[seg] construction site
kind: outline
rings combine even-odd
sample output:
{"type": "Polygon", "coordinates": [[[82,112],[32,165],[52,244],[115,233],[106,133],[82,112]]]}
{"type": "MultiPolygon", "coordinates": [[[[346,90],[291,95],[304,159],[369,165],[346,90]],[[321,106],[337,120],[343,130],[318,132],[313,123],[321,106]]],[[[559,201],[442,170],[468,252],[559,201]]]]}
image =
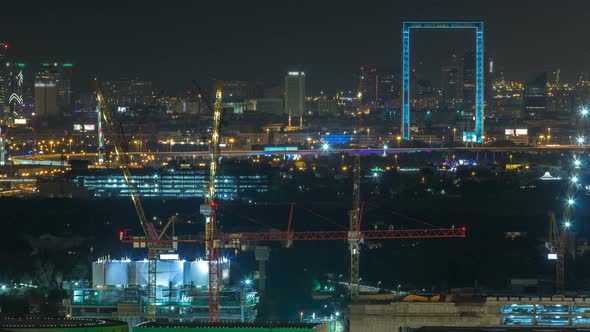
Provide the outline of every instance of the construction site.
{"type": "MultiPolygon", "coordinates": [[[[220,161],[219,145],[221,116],[222,82],[217,82],[214,102],[209,104],[213,122],[210,141],[209,160],[209,178],[206,182],[205,198],[199,209],[205,221],[205,234],[174,234],[176,216],[170,217],[160,230],[156,228],[144,211],[135,182],[131,180],[128,155],[123,143],[125,139],[115,126],[98,82],[94,80],[94,87],[98,100],[97,115],[106,126],[115,157],[118,161],[135,208],[142,234],[137,235],[130,231],[120,232],[120,242],[141,250],[147,250],[147,259],[137,261],[126,259],[117,260],[107,257],[92,263],[92,285],[70,284],[66,288],[71,298],[63,303],[67,317],[109,318],[128,322],[130,327],[137,326],[141,329],[152,330],[160,323],[179,324],[206,321],[211,323],[233,321],[246,324],[256,320],[259,296],[252,281],[232,283],[229,277],[231,262],[220,254],[220,250],[253,250],[259,265],[257,270],[258,289],[263,290],[266,277],[265,262],[269,259],[270,249],[262,244],[266,242],[279,242],[288,247],[295,241],[340,241],[348,243],[350,254],[350,273],[348,287],[351,301],[358,301],[361,291],[359,263],[362,242],[366,240],[450,238],[463,238],[466,234],[466,227],[415,229],[381,229],[361,230],[363,207],[360,195],[361,172],[360,153],[354,157],[354,173],[353,200],[349,215],[349,229],[341,231],[293,231],[292,226],[294,203],[290,204],[288,225],[285,231],[225,233],[218,230],[216,215],[216,176],[220,161]],[[187,243],[204,246],[204,260],[185,261],[178,257],[178,245],[187,243]],[[147,320],[148,325],[138,325],[147,320]]],[[[104,135],[99,135],[99,157],[96,165],[105,163],[104,135]]],[[[363,112],[359,107],[355,122],[359,132],[363,112]]],[[[200,87],[195,83],[200,93],[200,87]]]]}

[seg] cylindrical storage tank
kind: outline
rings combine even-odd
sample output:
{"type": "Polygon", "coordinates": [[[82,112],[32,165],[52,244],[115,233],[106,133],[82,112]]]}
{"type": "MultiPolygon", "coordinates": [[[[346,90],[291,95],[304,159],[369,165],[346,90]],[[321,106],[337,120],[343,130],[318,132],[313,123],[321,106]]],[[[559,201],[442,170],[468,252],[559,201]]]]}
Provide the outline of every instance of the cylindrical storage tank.
{"type": "Polygon", "coordinates": [[[208,262],[203,260],[199,260],[190,262],[190,276],[188,280],[185,281],[188,283],[198,287],[199,286],[208,287],[208,262]]]}
{"type": "Polygon", "coordinates": [[[105,266],[104,261],[98,261],[92,263],[92,283],[93,287],[101,286],[105,286],[105,266]]]}
{"type": "Polygon", "coordinates": [[[128,286],[128,272],[131,261],[104,261],[104,270],[105,282],[106,286],[128,286]]]}
{"type": "MultiPolygon", "coordinates": [[[[196,261],[188,262],[186,267],[187,271],[185,271],[185,283],[189,284],[193,283],[194,286],[199,286],[208,287],[209,273],[208,262],[203,260],[198,260],[196,261]]],[[[222,281],[222,285],[228,285],[230,280],[229,277],[229,268],[230,264],[229,260],[225,259],[222,262],[222,281]]]]}
{"type": "Polygon", "coordinates": [[[157,262],[157,285],[168,286],[170,282],[174,285],[180,285],[184,284],[184,261],[173,261],[161,260],[157,262]]]}
{"type": "Polygon", "coordinates": [[[129,284],[139,286],[147,286],[148,268],[148,263],[147,259],[142,261],[135,261],[130,264],[129,275],[129,284]]]}

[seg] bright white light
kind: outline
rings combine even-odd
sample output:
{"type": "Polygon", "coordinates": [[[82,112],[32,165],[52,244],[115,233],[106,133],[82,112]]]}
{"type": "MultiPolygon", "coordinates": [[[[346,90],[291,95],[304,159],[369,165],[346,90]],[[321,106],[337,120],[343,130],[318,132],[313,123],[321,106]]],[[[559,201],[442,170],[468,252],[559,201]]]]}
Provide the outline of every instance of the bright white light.
{"type": "Polygon", "coordinates": [[[581,161],[577,159],[575,160],[574,161],[574,165],[577,167],[581,165],[581,161]]]}
{"type": "Polygon", "coordinates": [[[250,285],[251,284],[251,280],[249,279],[247,279],[243,282],[247,285],[250,285]]]}
{"type": "Polygon", "coordinates": [[[577,176],[573,176],[571,179],[572,183],[577,183],[578,181],[578,180],[577,176]]]}
{"type": "Polygon", "coordinates": [[[326,151],[330,148],[329,144],[325,143],[322,145],[322,149],[325,151],[326,151]]]}
{"type": "Polygon", "coordinates": [[[564,221],[564,226],[565,228],[569,228],[571,227],[571,223],[570,221],[566,221],[565,223],[564,221]]]}
{"type": "Polygon", "coordinates": [[[387,144],[386,146],[385,144],[383,147],[384,150],[387,150],[388,148],[387,144]]]}
{"type": "Polygon", "coordinates": [[[5,287],[7,286],[3,285],[1,286],[2,290],[5,290],[7,288],[5,287]]]}
{"type": "Polygon", "coordinates": [[[581,111],[582,116],[587,116],[589,112],[587,108],[583,108],[581,111]]]}
{"type": "Polygon", "coordinates": [[[341,314],[339,312],[335,312],[335,316],[337,317],[341,314]]]}
{"type": "Polygon", "coordinates": [[[574,204],[574,200],[572,199],[568,199],[567,202],[568,205],[573,205],[574,204]]]}
{"type": "Polygon", "coordinates": [[[378,173],[374,172],[373,175],[373,177],[378,177],[378,173]]]}
{"type": "Polygon", "coordinates": [[[553,253],[549,253],[548,255],[548,259],[551,260],[557,260],[557,254],[553,253]]]}
{"type": "Polygon", "coordinates": [[[579,144],[583,144],[585,139],[583,138],[585,137],[578,137],[577,139],[577,143],[579,144]]]}
{"type": "Polygon", "coordinates": [[[222,258],[222,263],[227,263],[228,261],[229,260],[225,257],[222,258]]]}

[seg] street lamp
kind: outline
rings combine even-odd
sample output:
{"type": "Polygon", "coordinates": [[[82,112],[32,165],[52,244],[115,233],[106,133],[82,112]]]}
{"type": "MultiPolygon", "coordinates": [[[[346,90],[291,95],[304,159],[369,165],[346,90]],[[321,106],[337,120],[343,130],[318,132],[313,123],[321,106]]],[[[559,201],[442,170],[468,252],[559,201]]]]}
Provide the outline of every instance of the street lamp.
{"type": "Polygon", "coordinates": [[[402,136],[398,136],[396,137],[398,148],[399,149],[400,147],[400,143],[402,138],[400,137],[402,136]]]}
{"type": "Polygon", "coordinates": [[[512,164],[512,159],[513,155],[511,153],[509,156],[510,164],[512,164]]]}
{"type": "Polygon", "coordinates": [[[453,128],[453,145],[455,143],[456,137],[456,128],[453,128]]]}

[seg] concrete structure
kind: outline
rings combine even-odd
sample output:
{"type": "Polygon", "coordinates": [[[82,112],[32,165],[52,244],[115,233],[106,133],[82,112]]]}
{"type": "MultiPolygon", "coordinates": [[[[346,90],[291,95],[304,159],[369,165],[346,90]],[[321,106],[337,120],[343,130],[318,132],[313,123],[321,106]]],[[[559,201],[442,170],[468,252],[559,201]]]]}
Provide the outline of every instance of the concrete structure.
{"type": "Polygon", "coordinates": [[[443,327],[452,327],[456,328],[473,327],[538,327],[547,326],[558,327],[590,327],[590,298],[577,298],[555,296],[551,297],[498,297],[476,298],[469,301],[443,302],[395,302],[387,304],[354,304],[350,306],[350,332],[398,332],[402,328],[443,327]]]}
{"type": "Polygon", "coordinates": [[[250,99],[246,100],[246,109],[249,111],[261,112],[277,114],[283,114],[283,103],[282,99],[278,98],[261,98],[259,99],[250,99]]]}
{"type": "Polygon", "coordinates": [[[321,323],[292,323],[270,322],[242,323],[220,322],[222,323],[207,322],[202,323],[144,323],[134,328],[134,331],[142,332],[177,331],[180,329],[183,331],[198,332],[202,331],[213,332],[238,332],[242,331],[257,332],[289,331],[296,332],[326,332],[330,331],[330,325],[321,323]]]}
{"type": "Polygon", "coordinates": [[[70,319],[48,318],[7,318],[3,317],[0,321],[0,331],[8,331],[31,332],[35,331],[54,332],[68,331],[71,332],[128,332],[129,330],[127,323],[112,320],[86,319],[70,319]]]}
{"type": "Polygon", "coordinates": [[[303,115],[305,111],[305,72],[289,72],[285,78],[285,111],[291,115],[296,116],[303,115]]]}

